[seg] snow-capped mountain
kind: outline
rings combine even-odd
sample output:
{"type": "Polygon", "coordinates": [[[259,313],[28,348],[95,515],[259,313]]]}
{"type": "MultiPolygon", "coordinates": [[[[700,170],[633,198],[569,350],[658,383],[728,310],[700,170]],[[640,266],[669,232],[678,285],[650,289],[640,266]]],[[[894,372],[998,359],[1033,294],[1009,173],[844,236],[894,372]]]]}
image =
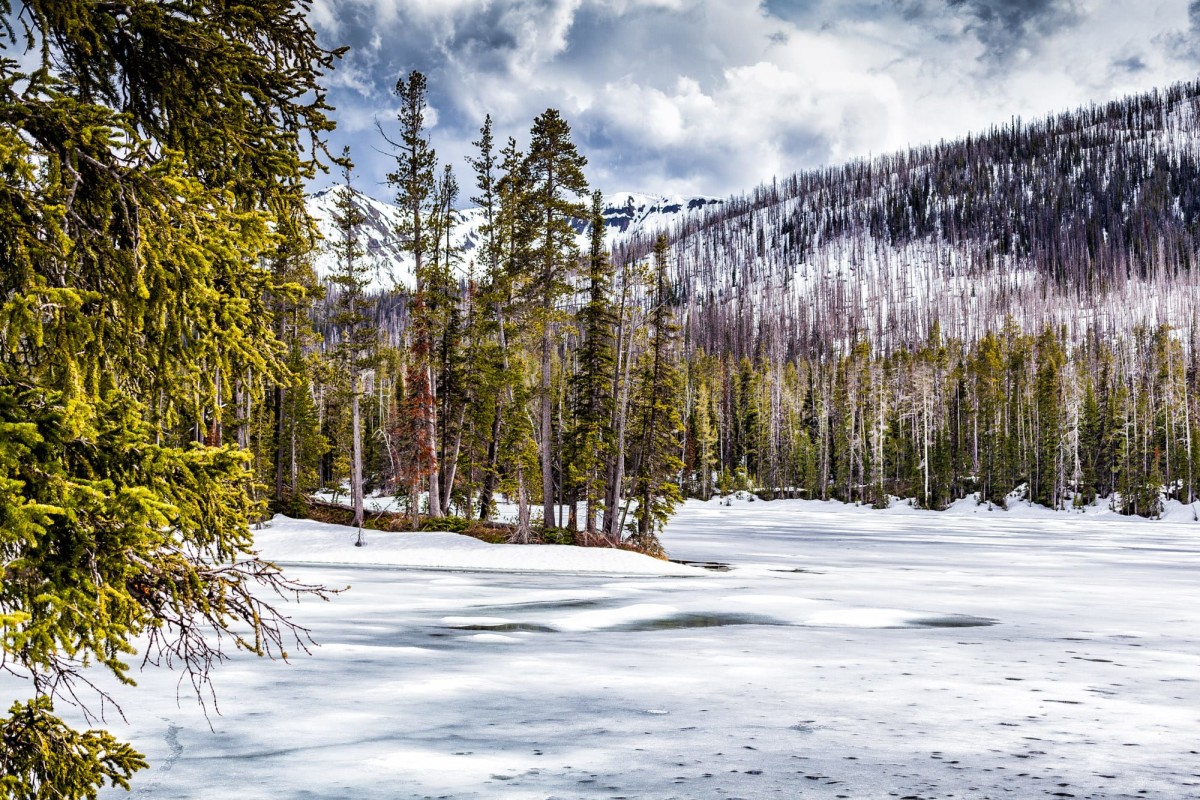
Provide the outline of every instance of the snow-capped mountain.
{"type": "MultiPolygon", "coordinates": [[[[685,197],[677,195],[655,196],[630,192],[621,192],[605,199],[604,215],[607,227],[606,242],[610,247],[637,234],[649,235],[668,230],[687,215],[701,214],[708,210],[720,207],[724,201],[715,198],[700,196],[685,197]]],[[[585,238],[589,232],[585,230],[582,234],[585,238]]]]}
{"type": "MultiPolygon", "coordinates": [[[[720,206],[724,201],[712,197],[659,196],[630,192],[620,192],[607,199],[603,212],[606,222],[606,244],[611,247],[639,235],[650,236],[670,229],[689,214],[697,214],[720,206]]],[[[400,286],[411,286],[413,281],[411,258],[404,252],[394,231],[400,211],[398,207],[354,191],[355,202],[365,219],[361,232],[364,247],[375,272],[372,289],[382,290],[400,286]]],[[[335,259],[327,244],[337,238],[332,223],[335,197],[344,188],[337,187],[313,193],[309,198],[308,207],[326,241],[315,261],[318,276],[324,278],[336,269],[335,259]]],[[[464,263],[470,260],[480,240],[480,230],[484,222],[482,208],[468,208],[457,212],[454,236],[464,255],[464,263]]],[[[585,250],[590,240],[590,225],[577,225],[578,246],[585,250]]]]}

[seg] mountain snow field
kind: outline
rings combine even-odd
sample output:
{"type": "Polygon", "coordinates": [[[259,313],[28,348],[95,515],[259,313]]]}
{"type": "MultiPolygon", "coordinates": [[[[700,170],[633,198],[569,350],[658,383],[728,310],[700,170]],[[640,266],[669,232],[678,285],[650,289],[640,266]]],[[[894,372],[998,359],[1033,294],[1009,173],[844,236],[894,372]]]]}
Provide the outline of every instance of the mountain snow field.
{"type": "MultiPolygon", "coordinates": [[[[669,230],[683,219],[721,206],[725,201],[710,196],[651,195],[633,192],[618,192],[606,197],[602,213],[605,219],[605,245],[610,248],[639,234],[647,237],[669,230]]],[[[402,213],[401,208],[350,189],[354,199],[354,206],[363,218],[360,234],[365,257],[371,268],[368,289],[373,292],[386,292],[396,288],[412,289],[415,284],[413,259],[396,232],[402,213]]],[[[325,279],[338,271],[337,257],[329,244],[340,239],[334,223],[336,198],[345,187],[320,190],[308,198],[307,207],[316,222],[325,244],[317,253],[314,264],[318,277],[325,279]]],[[[482,240],[481,230],[486,222],[485,211],[477,206],[454,212],[453,242],[464,253],[463,270],[482,240]]],[[[590,240],[590,228],[575,220],[576,247],[586,253],[590,240]]]]}
{"type": "MultiPolygon", "coordinates": [[[[295,578],[348,589],[329,602],[306,601],[291,609],[321,645],[278,664],[238,654],[216,671],[218,713],[205,718],[175,672],[146,670],[136,686],[112,689],[126,716],[108,712],[106,725],[147,754],[152,765],[134,786],[134,796],[161,798],[941,798],[1198,798],[1200,790],[1200,525],[1192,522],[1149,522],[1106,515],[1005,512],[961,504],[947,513],[873,510],[831,503],[689,501],[667,527],[663,540],[674,558],[729,564],[728,571],[701,570],[622,552],[549,546],[490,546],[450,534],[368,534],[367,546],[355,549],[351,529],[278,518],[256,536],[264,555],[282,561],[295,578]]],[[[1,684],[14,697],[26,688],[7,677],[1,684]]]]}

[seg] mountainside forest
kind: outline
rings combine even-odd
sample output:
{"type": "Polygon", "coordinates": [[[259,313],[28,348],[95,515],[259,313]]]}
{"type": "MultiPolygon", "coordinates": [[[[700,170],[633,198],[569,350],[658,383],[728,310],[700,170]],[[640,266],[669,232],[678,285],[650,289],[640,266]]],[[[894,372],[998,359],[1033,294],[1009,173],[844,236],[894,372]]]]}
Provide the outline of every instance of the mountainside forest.
{"type": "Polygon", "coordinates": [[[1123,338],[1139,327],[1192,328],[1198,312],[1195,263],[1200,242],[1200,84],[1190,83],[1028,123],[1019,120],[976,136],[783,178],[686,221],[676,233],[675,282],[696,319],[695,331],[707,331],[704,348],[753,357],[759,348],[788,355],[844,353],[862,340],[878,350],[917,344],[927,339],[935,323],[948,336],[970,342],[1014,319],[1027,331],[1061,327],[1070,341],[1123,338]]]}
{"type": "MultiPolygon", "coordinates": [[[[1200,84],[1184,85],[1031,123],[1017,121],[979,136],[792,176],[723,203],[695,202],[613,237],[611,206],[597,205],[607,235],[575,252],[590,230],[581,190],[562,206],[561,260],[537,268],[550,236],[528,227],[543,215],[513,139],[502,163],[486,153],[474,176],[483,193],[469,212],[452,212],[458,186],[449,167],[430,185],[428,271],[417,287],[363,295],[381,349],[364,374],[373,400],[364,412],[363,476],[371,487],[410,494],[415,509],[430,490],[398,475],[418,439],[442,493],[435,509],[487,517],[494,492],[541,498],[554,526],[624,535],[622,519],[638,513],[633,475],[668,492],[703,497],[731,488],[882,504],[895,495],[935,509],[972,493],[1001,506],[1015,495],[1059,509],[1105,497],[1124,512],[1154,516],[1166,497],[1194,500],[1198,458],[1195,351],[1197,342],[1197,130],[1200,84]],[[397,433],[395,421],[419,413],[436,421],[423,437],[397,433]],[[518,467],[503,438],[521,430],[530,456],[518,467]],[[416,301],[439,310],[423,322],[410,313],[416,301]],[[403,405],[415,385],[427,393],[425,405],[403,405]],[[430,359],[424,378],[404,365],[418,357],[430,359]],[[587,501],[591,510],[580,519],[561,510],[587,501]],[[651,397],[665,401],[659,413],[640,407],[651,397]],[[470,236],[455,230],[470,219],[470,236]]],[[[347,477],[346,453],[328,447],[305,477],[274,474],[276,497],[347,477]]],[[[325,353],[337,352],[344,281],[327,265],[330,290],[312,314],[325,353]]],[[[311,379],[325,432],[319,443],[346,442],[334,382],[311,379]]],[[[397,228],[389,244],[411,266],[414,240],[397,228]]],[[[346,235],[328,228],[325,264],[346,235]]],[[[353,193],[344,195],[346,214],[365,203],[353,193]]]]}

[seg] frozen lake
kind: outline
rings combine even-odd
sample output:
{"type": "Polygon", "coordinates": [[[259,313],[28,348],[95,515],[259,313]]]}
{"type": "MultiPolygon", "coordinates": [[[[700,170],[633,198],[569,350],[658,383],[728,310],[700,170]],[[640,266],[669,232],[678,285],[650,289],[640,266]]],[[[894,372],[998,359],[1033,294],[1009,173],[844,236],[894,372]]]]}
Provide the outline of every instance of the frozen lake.
{"type": "Polygon", "coordinates": [[[109,725],[148,755],[154,767],[138,776],[133,795],[160,798],[699,798],[1200,797],[1200,525],[1073,517],[1031,518],[1000,512],[974,514],[882,513],[828,504],[781,501],[722,505],[690,502],[670,524],[664,540],[674,558],[730,563],[732,570],[687,577],[451,572],[363,566],[296,566],[290,571],[300,579],[353,588],[330,603],[303,603],[295,611],[323,646],[287,665],[240,657],[218,669],[220,715],[207,724],[187,695],[177,706],[175,675],[145,672],[137,689],[121,692],[129,722],[109,725]]]}

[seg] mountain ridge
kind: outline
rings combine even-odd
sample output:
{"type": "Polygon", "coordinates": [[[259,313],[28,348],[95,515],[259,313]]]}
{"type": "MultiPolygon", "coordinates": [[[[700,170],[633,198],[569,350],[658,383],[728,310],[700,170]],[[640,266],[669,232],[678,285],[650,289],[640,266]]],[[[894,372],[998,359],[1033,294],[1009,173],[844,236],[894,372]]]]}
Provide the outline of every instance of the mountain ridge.
{"type": "MultiPolygon", "coordinates": [[[[603,214],[606,226],[605,244],[611,248],[639,235],[647,236],[672,229],[680,217],[724,204],[725,200],[709,196],[659,195],[625,191],[604,199],[603,214]]],[[[394,231],[400,211],[398,207],[352,189],[358,209],[365,219],[360,232],[365,242],[366,256],[371,261],[374,275],[369,288],[373,291],[385,291],[398,287],[413,287],[411,258],[403,249],[394,231]]],[[[324,239],[313,262],[319,279],[326,280],[336,269],[336,258],[327,243],[337,240],[331,220],[333,199],[344,187],[332,187],[312,193],[308,199],[308,209],[324,239]]],[[[482,208],[470,207],[454,211],[456,218],[454,241],[468,262],[478,244],[483,223],[482,208]]],[[[585,251],[590,241],[590,224],[579,222],[574,225],[578,246],[585,251]]]]}

